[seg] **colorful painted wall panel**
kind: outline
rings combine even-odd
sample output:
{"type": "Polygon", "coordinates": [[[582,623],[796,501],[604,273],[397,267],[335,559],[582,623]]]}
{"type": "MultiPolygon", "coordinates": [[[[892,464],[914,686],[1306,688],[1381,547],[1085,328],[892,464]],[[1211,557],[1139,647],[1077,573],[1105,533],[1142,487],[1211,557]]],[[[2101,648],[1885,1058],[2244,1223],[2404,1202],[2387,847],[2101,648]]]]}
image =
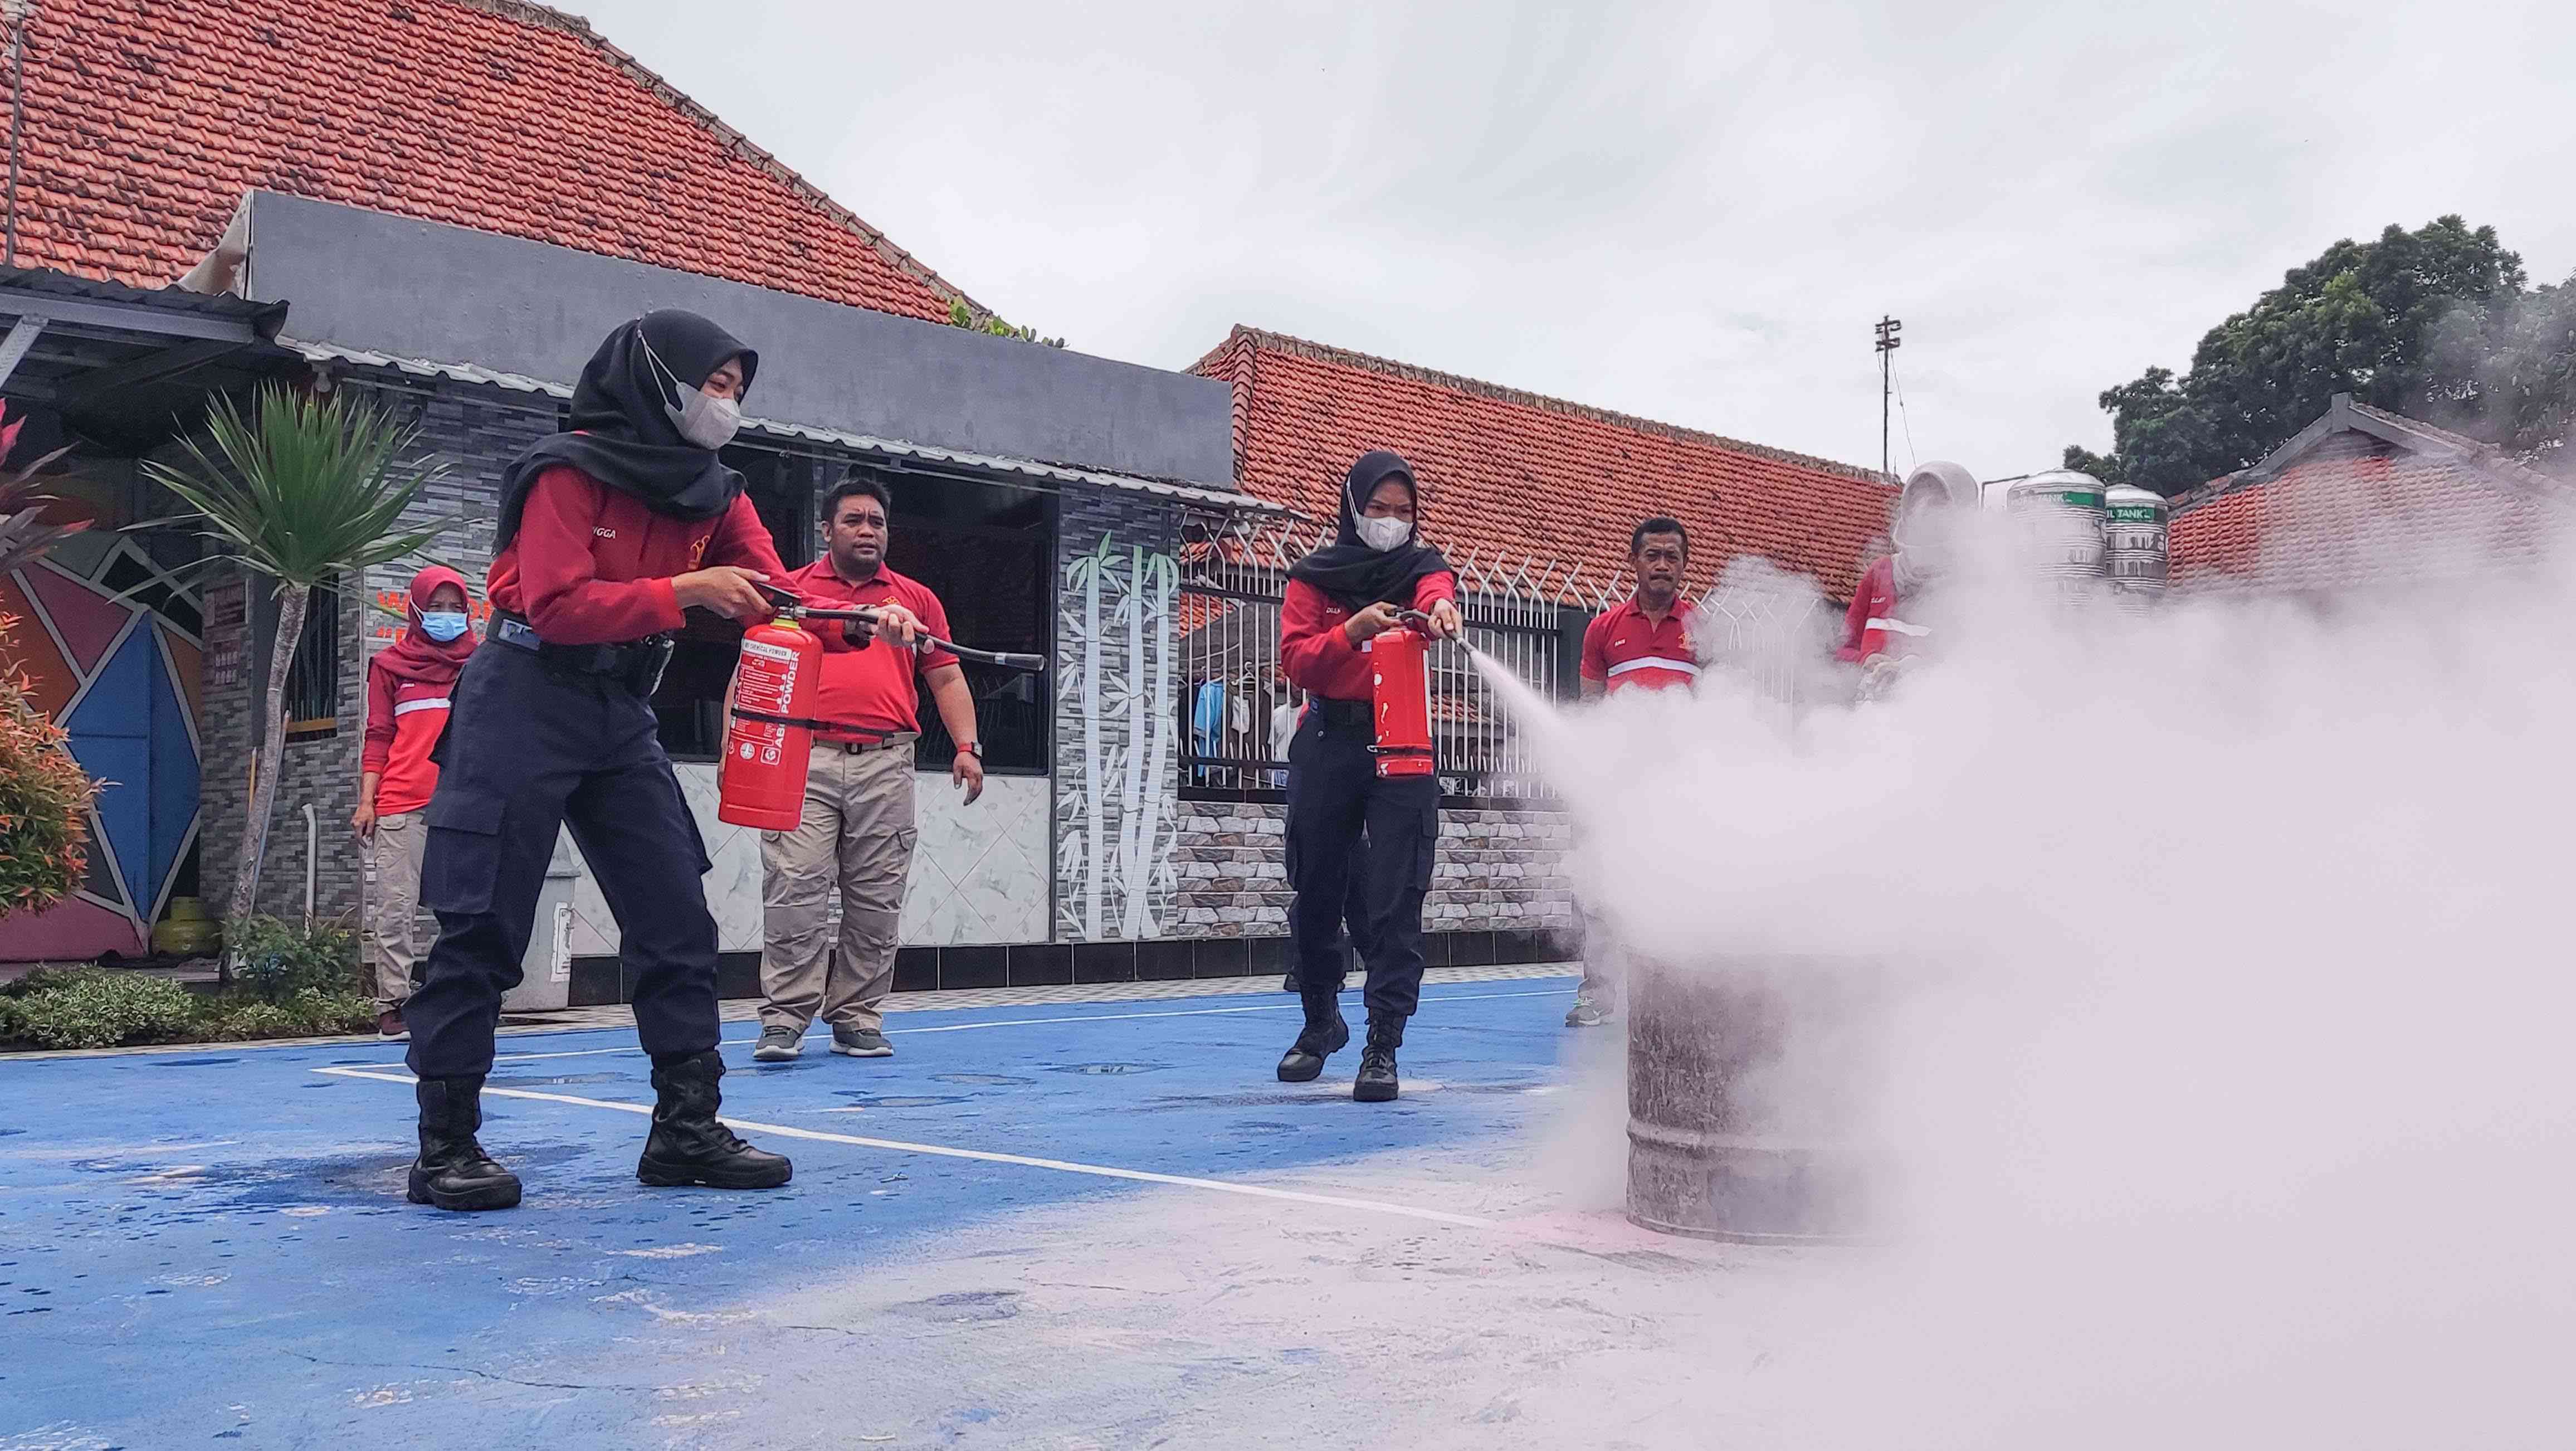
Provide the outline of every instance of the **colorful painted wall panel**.
{"type": "Polygon", "coordinates": [[[0,960],[72,960],[147,951],[149,930],[179,877],[198,829],[200,676],[199,601],[127,540],[113,548],[51,557],[0,578],[0,612],[19,619],[6,650],[28,684],[30,700],[65,727],[75,759],[103,785],[90,821],[91,868],[87,885],[74,900],[34,916],[0,919],[0,960]]]}

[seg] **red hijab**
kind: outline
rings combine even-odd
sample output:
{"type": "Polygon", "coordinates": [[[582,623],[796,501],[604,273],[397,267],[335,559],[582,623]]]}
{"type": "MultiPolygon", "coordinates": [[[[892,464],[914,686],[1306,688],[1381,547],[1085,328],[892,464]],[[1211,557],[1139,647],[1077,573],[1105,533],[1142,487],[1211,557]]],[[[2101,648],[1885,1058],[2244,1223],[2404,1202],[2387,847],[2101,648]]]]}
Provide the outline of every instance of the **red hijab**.
{"type": "Polygon", "coordinates": [[[393,646],[376,654],[370,668],[381,669],[400,679],[442,686],[453,681],[479,642],[471,628],[451,642],[441,643],[431,639],[423,627],[422,604],[443,585],[453,584],[466,598],[470,609],[472,595],[462,575],[448,567],[432,565],[421,570],[411,583],[407,605],[408,627],[393,646]]]}

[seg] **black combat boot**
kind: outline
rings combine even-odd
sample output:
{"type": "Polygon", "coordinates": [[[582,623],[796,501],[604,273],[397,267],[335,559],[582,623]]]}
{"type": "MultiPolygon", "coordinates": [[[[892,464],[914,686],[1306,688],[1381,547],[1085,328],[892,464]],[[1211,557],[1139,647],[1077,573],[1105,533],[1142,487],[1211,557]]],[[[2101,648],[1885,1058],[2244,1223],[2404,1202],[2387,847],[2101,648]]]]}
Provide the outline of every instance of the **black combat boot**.
{"type": "Polygon", "coordinates": [[[718,1085],[725,1068],[718,1053],[709,1049],[654,1068],[650,1079],[658,1094],[652,1125],[636,1174],[643,1184],[660,1187],[699,1185],[720,1188],[755,1189],[780,1187],[789,1181],[792,1167],[788,1158],[753,1148],[735,1135],[717,1118],[721,1097],[718,1085]]]}
{"type": "Polygon", "coordinates": [[[1362,1102],[1390,1102],[1400,1095],[1395,1050],[1402,1045],[1405,1018],[1372,1016],[1355,1080],[1353,1098],[1362,1102]]]}
{"type": "Polygon", "coordinates": [[[1304,1027],[1277,1067],[1277,1077],[1281,1082],[1304,1083],[1317,1079],[1328,1056],[1349,1044],[1350,1030],[1339,1009],[1337,992],[1300,989],[1305,1015],[1304,1027]]]}
{"type": "Polygon", "coordinates": [[[408,1200],[456,1211],[507,1209],[521,1202],[520,1179],[487,1155],[475,1138],[480,1126],[479,1095],[484,1079],[480,1076],[417,1079],[419,1156],[408,1175],[408,1200]]]}

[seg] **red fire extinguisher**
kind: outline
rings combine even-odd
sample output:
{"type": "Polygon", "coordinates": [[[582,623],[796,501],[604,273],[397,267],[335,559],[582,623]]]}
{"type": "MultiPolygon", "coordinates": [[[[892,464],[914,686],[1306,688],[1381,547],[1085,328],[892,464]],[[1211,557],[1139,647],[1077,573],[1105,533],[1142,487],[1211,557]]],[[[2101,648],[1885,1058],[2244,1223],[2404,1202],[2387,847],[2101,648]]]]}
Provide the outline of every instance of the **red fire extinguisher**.
{"type": "Polygon", "coordinates": [[[786,614],[745,630],[735,688],[734,705],[720,764],[718,818],[725,823],[769,830],[793,830],[800,824],[811,749],[811,714],[818,684],[822,648],[819,640],[786,614]]]}
{"type": "Polygon", "coordinates": [[[1428,655],[1431,639],[1419,626],[1411,621],[1379,633],[1368,644],[1372,663],[1375,731],[1372,749],[1379,778],[1428,776],[1435,772],[1430,721],[1428,655]]]}

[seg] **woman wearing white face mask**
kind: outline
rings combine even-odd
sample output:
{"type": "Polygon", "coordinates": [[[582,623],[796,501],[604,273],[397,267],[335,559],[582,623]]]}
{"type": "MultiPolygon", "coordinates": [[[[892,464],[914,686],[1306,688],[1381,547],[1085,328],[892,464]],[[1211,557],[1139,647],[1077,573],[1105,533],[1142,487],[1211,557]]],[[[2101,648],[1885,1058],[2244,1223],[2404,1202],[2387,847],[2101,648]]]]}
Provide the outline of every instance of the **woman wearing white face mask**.
{"type": "Polygon", "coordinates": [[[663,310],[618,327],[584,368],[572,399],[569,431],[538,441],[505,471],[495,559],[487,581],[492,627],[457,679],[437,790],[427,809],[421,897],[441,926],[406,1012],[419,1112],[420,1155],[408,1175],[411,1200],[463,1211],[515,1206],[522,1186],[479,1145],[479,1102],[503,994],[518,983],[543,877],[560,827],[568,826],[622,931],[621,956],[657,1099],[637,1176],[648,1185],[772,1189],[789,1181],[789,1161],[746,1145],[720,1121],[716,935],[700,881],[709,859],[659,739],[651,697],[688,607],[747,622],[773,613],[757,586],[787,574],[738,474],[720,459],[758,369],[758,356],[707,318],[663,310]]]}
{"type": "Polygon", "coordinates": [[[407,628],[394,644],[370,660],[361,785],[352,823],[369,850],[375,880],[367,901],[369,924],[377,953],[378,1030],[387,1041],[407,1037],[401,1011],[411,992],[411,975],[425,945],[415,931],[424,827],[421,816],[434,794],[440,768],[429,756],[447,723],[454,680],[477,643],[471,630],[465,578],[445,566],[430,566],[414,576],[407,599],[407,628]]]}
{"type": "Polygon", "coordinates": [[[1354,1083],[1355,1099],[1387,1101],[1399,1095],[1395,1053],[1415,1006],[1424,965],[1421,913],[1438,832],[1439,785],[1435,776],[1380,778],[1375,770],[1370,641],[1396,627],[1404,610],[1425,611],[1435,636],[1454,637],[1460,628],[1454,575],[1438,551],[1419,540],[1418,487],[1410,466],[1394,452],[1376,449],[1356,461],[1343,486],[1336,540],[1294,564],[1282,604],[1281,664],[1290,681],[1312,697],[1290,744],[1286,845],[1305,1026],[1276,1069],[1280,1081],[1310,1082],[1350,1035],[1337,1003],[1343,979],[1340,926],[1356,872],[1359,915],[1352,934],[1367,962],[1368,1035],[1354,1083]]]}

